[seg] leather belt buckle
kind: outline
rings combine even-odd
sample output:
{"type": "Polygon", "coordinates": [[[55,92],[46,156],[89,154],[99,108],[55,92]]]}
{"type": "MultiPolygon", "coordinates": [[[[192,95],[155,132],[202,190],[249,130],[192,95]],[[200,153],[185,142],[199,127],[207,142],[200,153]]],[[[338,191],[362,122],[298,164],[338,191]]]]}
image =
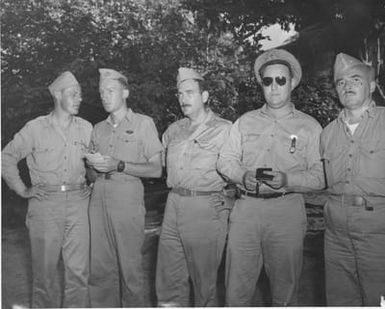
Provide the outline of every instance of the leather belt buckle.
{"type": "Polygon", "coordinates": [[[111,173],[106,173],[104,178],[107,180],[110,180],[112,175],[111,173]]]}
{"type": "Polygon", "coordinates": [[[65,185],[61,185],[60,187],[60,191],[63,192],[67,191],[67,186],[65,185]]]}

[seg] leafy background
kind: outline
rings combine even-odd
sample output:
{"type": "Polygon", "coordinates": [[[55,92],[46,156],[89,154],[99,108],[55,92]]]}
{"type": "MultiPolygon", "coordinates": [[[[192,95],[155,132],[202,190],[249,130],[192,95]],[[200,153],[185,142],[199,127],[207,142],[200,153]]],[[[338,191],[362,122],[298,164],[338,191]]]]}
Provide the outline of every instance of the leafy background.
{"type": "MultiPolygon", "coordinates": [[[[82,85],[83,101],[79,115],[95,123],[105,118],[98,91],[98,68],[103,67],[113,68],[122,72],[128,77],[130,85],[129,105],[136,111],[149,115],[154,118],[160,135],[167,126],[182,116],[175,95],[175,79],[178,66],[189,66],[199,69],[209,82],[210,104],[213,110],[228,119],[234,120],[247,111],[261,106],[264,101],[261,90],[256,84],[252,69],[254,60],[261,53],[262,27],[278,23],[286,30],[292,23],[298,32],[297,38],[288,42],[284,47],[296,55],[301,63],[304,73],[303,80],[293,94],[293,101],[299,109],[313,116],[324,126],[335,118],[340,108],[332,82],[332,67],[335,56],[338,52],[345,52],[368,62],[375,66],[377,73],[377,87],[375,98],[379,105],[384,105],[385,1],[379,0],[140,0],[2,0],[0,5],[1,23],[1,113],[2,147],[11,140],[13,136],[28,120],[48,113],[53,105],[47,86],[62,71],[71,69],[82,85]]],[[[25,176],[25,167],[20,172],[25,176]]]]}
{"type": "MultiPolygon", "coordinates": [[[[379,86],[384,83],[384,51],[385,3],[379,0],[310,0],[306,1],[294,0],[188,0],[68,0],[64,1],[44,0],[2,0],[1,5],[1,55],[2,139],[3,147],[28,119],[50,112],[52,101],[46,87],[59,72],[68,69],[74,72],[83,85],[83,104],[80,115],[95,123],[105,118],[97,88],[98,80],[97,67],[115,68],[129,77],[131,94],[128,102],[135,110],[152,116],[161,134],[171,122],[182,116],[174,96],[176,71],[179,66],[191,66],[201,70],[209,81],[212,109],[224,117],[233,120],[245,112],[263,104],[263,97],[254,79],[251,65],[260,51],[262,35],[259,31],[263,26],[279,23],[285,30],[292,22],[299,33],[299,39],[284,46],[298,57],[306,74],[292,97],[298,108],[312,115],[325,125],[336,116],[339,108],[331,77],[331,69],[335,54],[342,51],[372,62],[377,68],[379,86]]],[[[378,90],[376,98],[379,104],[383,104],[383,98],[378,90]]]]}

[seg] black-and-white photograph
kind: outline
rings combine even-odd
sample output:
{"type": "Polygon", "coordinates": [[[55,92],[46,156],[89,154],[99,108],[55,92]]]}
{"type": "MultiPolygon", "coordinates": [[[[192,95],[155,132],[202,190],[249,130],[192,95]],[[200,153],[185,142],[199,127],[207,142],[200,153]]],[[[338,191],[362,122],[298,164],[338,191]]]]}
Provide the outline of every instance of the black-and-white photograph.
{"type": "Polygon", "coordinates": [[[385,307],[385,0],[2,0],[0,4],[1,32],[1,236],[1,307],[13,309],[44,308],[243,307],[385,307]]]}

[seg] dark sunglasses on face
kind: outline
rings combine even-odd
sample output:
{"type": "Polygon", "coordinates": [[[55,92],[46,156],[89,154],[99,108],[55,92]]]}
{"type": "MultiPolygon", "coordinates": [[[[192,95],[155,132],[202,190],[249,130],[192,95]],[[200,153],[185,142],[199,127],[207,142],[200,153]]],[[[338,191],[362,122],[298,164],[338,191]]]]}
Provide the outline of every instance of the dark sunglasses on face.
{"type": "Polygon", "coordinates": [[[286,77],[282,76],[278,76],[274,78],[270,77],[266,77],[262,78],[262,82],[263,86],[267,87],[271,85],[275,78],[275,82],[280,86],[284,86],[285,85],[287,81],[286,77]]]}

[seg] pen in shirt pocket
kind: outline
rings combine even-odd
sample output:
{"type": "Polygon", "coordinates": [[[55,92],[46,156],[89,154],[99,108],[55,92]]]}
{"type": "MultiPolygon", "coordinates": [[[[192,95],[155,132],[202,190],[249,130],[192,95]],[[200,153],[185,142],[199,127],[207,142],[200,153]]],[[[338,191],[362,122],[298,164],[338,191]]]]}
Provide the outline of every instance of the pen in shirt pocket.
{"type": "Polygon", "coordinates": [[[296,150],[296,146],[298,137],[295,135],[291,135],[290,137],[291,141],[291,145],[289,151],[290,153],[294,153],[296,150]]]}

